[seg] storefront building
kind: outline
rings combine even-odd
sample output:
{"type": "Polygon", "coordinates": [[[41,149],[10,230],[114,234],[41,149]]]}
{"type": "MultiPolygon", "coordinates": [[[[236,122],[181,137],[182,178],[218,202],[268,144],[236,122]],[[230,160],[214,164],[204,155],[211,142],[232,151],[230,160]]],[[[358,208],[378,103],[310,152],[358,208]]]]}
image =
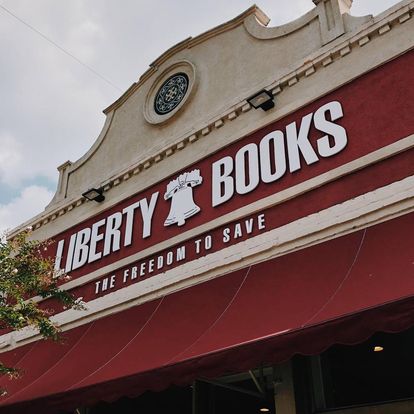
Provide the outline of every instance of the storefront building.
{"type": "Polygon", "coordinates": [[[42,341],[31,329],[1,335],[2,361],[25,370],[20,380],[1,380],[10,393],[0,401],[0,413],[87,413],[92,414],[148,412],[309,414],[318,412],[355,413],[409,413],[414,411],[414,151],[414,0],[405,0],[378,16],[351,17],[352,0],[314,0],[315,9],[285,26],[267,27],[268,17],[255,5],[234,19],[199,36],[181,42],[161,55],[129,90],[105,110],[106,122],[95,144],[80,160],[61,165],[57,193],[44,212],[16,230],[32,225],[36,239],[54,239],[50,254],[56,257],[56,267],[72,276],[63,286],[84,300],[86,311],[60,310],[54,317],[66,334],[63,345],[42,341]]]}

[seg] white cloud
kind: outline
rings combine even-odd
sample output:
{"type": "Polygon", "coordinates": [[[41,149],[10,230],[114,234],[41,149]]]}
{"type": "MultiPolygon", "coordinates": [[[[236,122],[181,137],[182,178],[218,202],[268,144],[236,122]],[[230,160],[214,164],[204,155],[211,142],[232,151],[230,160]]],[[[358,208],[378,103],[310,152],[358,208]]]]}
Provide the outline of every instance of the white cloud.
{"type": "Polygon", "coordinates": [[[0,204],[0,233],[2,233],[6,230],[9,230],[18,225],[21,224],[37,214],[44,210],[45,206],[49,203],[54,194],[44,187],[34,185],[25,188],[17,198],[13,199],[7,204],[0,204]]]}
{"type": "MultiPolygon", "coordinates": [[[[2,54],[2,63],[0,67],[0,88],[2,95],[0,102],[0,161],[7,160],[7,182],[17,188],[34,177],[45,177],[56,182],[58,175],[55,167],[69,159],[76,160],[88,150],[98,135],[104,120],[101,110],[118,97],[119,93],[105,84],[92,73],[41,37],[10,16],[0,10],[0,50],[2,54]]],[[[96,61],[97,57],[102,58],[105,52],[105,34],[97,17],[85,10],[85,1],[78,0],[58,4],[47,0],[39,0],[35,8],[31,7],[31,1],[25,0],[5,1],[6,7],[67,50],[77,56],[88,65],[98,67],[98,71],[102,71],[96,61]]],[[[5,170],[0,167],[0,182],[5,175],[5,170]]]]}
{"type": "Polygon", "coordinates": [[[14,137],[10,133],[0,131],[0,181],[4,183],[11,184],[16,183],[16,173],[19,168],[22,167],[23,158],[22,151],[22,144],[14,137]]]}

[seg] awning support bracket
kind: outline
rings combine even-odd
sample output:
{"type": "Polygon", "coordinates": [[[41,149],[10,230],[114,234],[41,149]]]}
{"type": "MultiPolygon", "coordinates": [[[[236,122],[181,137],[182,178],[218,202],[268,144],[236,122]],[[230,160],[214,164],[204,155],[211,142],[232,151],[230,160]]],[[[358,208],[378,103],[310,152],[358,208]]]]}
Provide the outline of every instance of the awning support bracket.
{"type": "MultiPolygon", "coordinates": [[[[253,371],[252,370],[248,370],[249,374],[256,387],[257,388],[259,393],[264,397],[266,394],[264,390],[262,385],[260,384],[253,371]]],[[[263,374],[263,370],[261,370],[261,379],[263,379],[263,374]]],[[[263,385],[263,380],[261,381],[263,385]]]]}
{"type": "Polygon", "coordinates": [[[234,391],[242,393],[253,396],[260,399],[262,399],[266,396],[262,393],[261,393],[249,390],[244,388],[214,380],[212,380],[203,378],[198,380],[215,386],[216,386],[228,389],[234,391]]]}

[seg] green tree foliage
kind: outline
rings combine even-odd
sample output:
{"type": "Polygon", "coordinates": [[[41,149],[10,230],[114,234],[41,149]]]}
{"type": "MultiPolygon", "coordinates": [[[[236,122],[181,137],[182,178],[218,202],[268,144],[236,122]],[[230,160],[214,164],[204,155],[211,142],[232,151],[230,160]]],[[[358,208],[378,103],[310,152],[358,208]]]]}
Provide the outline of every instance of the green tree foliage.
{"type": "MultiPolygon", "coordinates": [[[[49,319],[54,310],[42,308],[36,298],[52,298],[57,300],[59,304],[65,308],[83,309],[82,305],[69,293],[60,289],[58,285],[62,278],[69,279],[64,273],[54,271],[54,258],[48,257],[47,252],[50,242],[33,241],[28,238],[30,230],[26,230],[9,241],[4,240],[0,241],[0,329],[19,330],[25,327],[35,328],[42,338],[56,340],[60,339],[60,328],[49,319]]],[[[0,374],[6,374],[13,378],[21,374],[16,368],[6,366],[0,362],[0,374]]]]}

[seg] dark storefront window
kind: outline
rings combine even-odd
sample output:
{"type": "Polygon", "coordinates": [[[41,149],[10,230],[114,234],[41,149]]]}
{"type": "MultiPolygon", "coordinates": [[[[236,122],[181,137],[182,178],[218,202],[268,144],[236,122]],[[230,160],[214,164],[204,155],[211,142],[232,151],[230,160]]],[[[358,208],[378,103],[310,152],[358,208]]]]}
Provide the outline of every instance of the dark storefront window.
{"type": "Polygon", "coordinates": [[[197,381],[195,385],[195,409],[194,414],[227,414],[231,413],[244,414],[275,414],[274,406],[273,369],[269,368],[264,370],[257,370],[251,373],[244,373],[211,381],[207,380],[201,381],[197,381]]]}
{"type": "Polygon", "coordinates": [[[343,407],[377,404],[389,401],[405,400],[414,398],[414,328],[404,332],[396,334],[377,333],[365,342],[361,344],[352,346],[336,345],[330,348],[319,357],[319,361],[314,358],[311,364],[313,383],[314,397],[316,408],[328,410],[343,407]],[[318,363],[323,384],[318,384],[318,363]]]}
{"type": "Polygon", "coordinates": [[[169,413],[190,414],[227,414],[231,413],[244,414],[275,414],[274,405],[273,382],[273,369],[268,369],[234,375],[213,380],[205,379],[196,380],[191,386],[181,387],[171,387],[166,390],[158,392],[147,392],[135,398],[123,398],[112,403],[101,403],[86,411],[87,414],[111,414],[115,413],[130,414],[142,413],[161,414],[169,413]]]}
{"type": "Polygon", "coordinates": [[[189,387],[172,387],[161,392],[147,392],[136,398],[123,398],[113,403],[101,403],[89,410],[88,414],[112,414],[116,413],[129,414],[145,413],[158,414],[172,413],[187,414],[192,414],[192,389],[189,387]]]}

